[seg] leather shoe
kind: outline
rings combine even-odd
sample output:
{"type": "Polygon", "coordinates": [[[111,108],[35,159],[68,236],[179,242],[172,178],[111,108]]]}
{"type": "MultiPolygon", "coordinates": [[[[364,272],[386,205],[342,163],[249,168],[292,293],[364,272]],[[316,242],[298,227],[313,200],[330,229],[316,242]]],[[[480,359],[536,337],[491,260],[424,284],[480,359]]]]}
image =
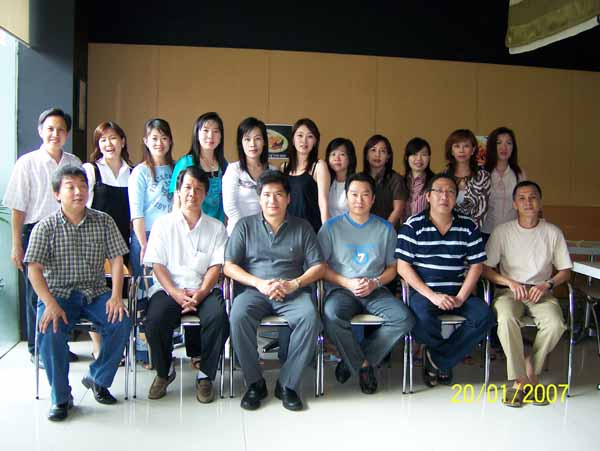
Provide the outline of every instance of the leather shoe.
{"type": "Polygon", "coordinates": [[[96,401],[102,404],[111,405],[117,403],[117,399],[113,397],[107,388],[97,384],[95,382],[90,376],[86,376],[82,378],[82,383],[87,389],[91,389],[94,395],[96,401]]]}
{"type": "Polygon", "coordinates": [[[209,378],[204,378],[196,381],[196,396],[197,400],[201,403],[211,403],[214,399],[214,392],[212,382],[209,378]]]}
{"type": "Polygon", "coordinates": [[[156,400],[161,398],[166,395],[168,385],[173,382],[176,377],[176,373],[174,369],[169,373],[167,378],[163,378],[156,376],[153,381],[149,389],[148,399],[156,400]]]}
{"type": "Polygon", "coordinates": [[[73,400],[71,396],[68,402],[57,404],[52,404],[48,414],[48,420],[53,421],[62,421],[68,417],[68,410],[73,407],[73,400]]]}
{"type": "Polygon", "coordinates": [[[298,411],[302,410],[303,406],[302,402],[297,393],[293,390],[282,386],[278,380],[275,389],[275,397],[281,400],[284,407],[285,408],[292,411],[298,411]]]}
{"type": "Polygon", "coordinates": [[[265,380],[262,379],[254,383],[250,384],[244,396],[241,401],[241,407],[246,410],[257,410],[260,406],[261,400],[267,397],[268,393],[265,380]]]}
{"type": "Polygon", "coordinates": [[[348,367],[342,359],[337,365],[335,369],[335,375],[336,379],[339,383],[343,384],[350,378],[351,374],[351,373],[348,367]]]}
{"type": "Polygon", "coordinates": [[[370,366],[360,368],[359,373],[359,380],[361,391],[366,394],[373,394],[377,391],[378,385],[377,380],[375,376],[373,367],[369,365],[370,366]]]}
{"type": "Polygon", "coordinates": [[[69,350],[68,352],[69,362],[71,362],[71,363],[79,361],[79,359],[78,355],[69,350]]]}

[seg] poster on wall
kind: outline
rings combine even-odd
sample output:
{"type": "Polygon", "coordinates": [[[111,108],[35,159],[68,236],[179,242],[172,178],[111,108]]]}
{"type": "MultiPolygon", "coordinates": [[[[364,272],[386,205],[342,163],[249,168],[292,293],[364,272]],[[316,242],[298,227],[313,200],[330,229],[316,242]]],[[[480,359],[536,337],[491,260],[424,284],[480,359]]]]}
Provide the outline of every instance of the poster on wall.
{"type": "Polygon", "coordinates": [[[266,124],[268,139],[269,159],[274,159],[281,160],[288,159],[288,151],[290,144],[292,125],[276,124],[266,124]]]}
{"type": "Polygon", "coordinates": [[[477,158],[477,165],[481,167],[485,165],[487,150],[486,152],[487,140],[488,136],[476,136],[477,142],[476,156],[477,158]]]}

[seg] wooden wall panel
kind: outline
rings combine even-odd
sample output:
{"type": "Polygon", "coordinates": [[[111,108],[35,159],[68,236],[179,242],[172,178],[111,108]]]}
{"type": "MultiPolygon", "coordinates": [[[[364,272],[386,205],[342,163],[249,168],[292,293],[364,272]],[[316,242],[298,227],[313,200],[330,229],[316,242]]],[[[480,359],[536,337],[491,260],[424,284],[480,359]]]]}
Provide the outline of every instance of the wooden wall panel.
{"type": "Polygon", "coordinates": [[[158,106],[157,101],[158,79],[159,47],[153,46],[115,45],[111,44],[89,44],[88,105],[88,156],[92,149],[93,130],[101,121],[114,120],[123,128],[128,138],[128,149],[134,163],[141,160],[143,127],[145,121],[157,114],[158,106]]]}
{"type": "Polygon", "coordinates": [[[405,146],[409,139],[419,136],[427,140],[432,147],[432,167],[436,172],[445,168],[444,145],[447,136],[454,130],[460,128],[474,128],[476,123],[476,73],[474,64],[404,59],[396,58],[377,58],[376,132],[387,136],[391,141],[394,151],[394,166],[397,171],[404,173],[402,160],[405,146]]]}
{"type": "Polygon", "coordinates": [[[361,148],[366,138],[374,129],[375,61],[372,57],[315,53],[289,52],[269,52],[270,56],[269,105],[268,120],[272,122],[293,124],[297,120],[303,117],[309,117],[316,122],[321,134],[320,155],[324,156],[327,143],[335,137],[342,136],[351,139],[357,148],[361,148]]]}
{"type": "Polygon", "coordinates": [[[236,140],[237,125],[246,117],[255,116],[264,120],[267,112],[268,90],[268,61],[266,52],[255,50],[245,50],[162,46],[160,50],[158,95],[158,113],[170,122],[173,131],[175,143],[174,154],[178,159],[190,149],[193,125],[198,116],[206,112],[215,111],[223,118],[225,130],[225,153],[228,161],[237,161],[236,140]]]}
{"type": "MultiPolygon", "coordinates": [[[[567,156],[572,162],[570,177],[572,183],[573,193],[572,205],[583,205],[600,207],[600,140],[599,136],[600,128],[600,74],[591,72],[573,72],[573,144],[574,152],[567,156]]],[[[600,226],[600,222],[595,222],[596,227],[600,226]]]]}
{"type": "Polygon", "coordinates": [[[519,162],[525,170],[529,178],[539,183],[543,187],[545,203],[552,204],[567,205],[573,202],[570,180],[573,160],[568,156],[573,154],[573,139],[571,101],[571,73],[568,71],[493,65],[478,65],[478,134],[486,135],[495,128],[502,125],[508,126],[515,131],[519,148],[519,162]]]}

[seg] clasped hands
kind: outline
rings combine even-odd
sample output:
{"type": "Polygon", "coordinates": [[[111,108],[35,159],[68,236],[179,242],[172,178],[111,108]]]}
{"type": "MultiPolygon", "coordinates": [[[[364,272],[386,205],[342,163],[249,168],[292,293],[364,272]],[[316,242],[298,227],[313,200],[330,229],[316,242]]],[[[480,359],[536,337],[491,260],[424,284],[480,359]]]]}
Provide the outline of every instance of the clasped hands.
{"type": "Polygon", "coordinates": [[[354,295],[358,297],[365,297],[372,293],[377,287],[377,283],[372,279],[365,277],[360,278],[348,279],[346,283],[346,288],[354,295]]]}
{"type": "Polygon", "coordinates": [[[276,279],[270,279],[266,280],[262,279],[257,283],[256,287],[259,291],[270,299],[278,302],[282,302],[286,296],[296,291],[299,287],[298,283],[294,280],[276,279]]]}
{"type": "Polygon", "coordinates": [[[528,300],[533,303],[537,303],[541,298],[548,290],[548,284],[545,282],[532,286],[528,290],[525,285],[519,283],[514,281],[510,281],[508,285],[510,289],[513,293],[516,301],[524,301],[528,300]]]}
{"type": "Polygon", "coordinates": [[[184,288],[182,289],[176,289],[170,294],[173,298],[182,308],[182,314],[194,311],[193,312],[197,311],[198,306],[206,296],[207,292],[206,294],[201,288],[194,289],[184,288]]]}
{"type": "Polygon", "coordinates": [[[454,296],[442,293],[435,292],[433,296],[429,298],[430,301],[442,310],[451,310],[461,307],[466,300],[459,296],[454,296]]]}

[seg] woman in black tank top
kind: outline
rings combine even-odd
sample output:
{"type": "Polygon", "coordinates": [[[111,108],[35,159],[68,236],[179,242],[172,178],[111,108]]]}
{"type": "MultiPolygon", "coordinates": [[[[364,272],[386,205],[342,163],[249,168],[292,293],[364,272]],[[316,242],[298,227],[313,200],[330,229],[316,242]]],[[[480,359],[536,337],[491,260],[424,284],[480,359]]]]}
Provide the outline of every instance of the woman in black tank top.
{"type": "Polygon", "coordinates": [[[328,218],[328,198],[330,183],[330,176],[327,165],[324,160],[318,160],[318,150],[320,134],[316,124],[310,119],[305,118],[297,121],[292,128],[292,141],[289,152],[289,161],[283,165],[283,171],[288,177],[290,185],[290,204],[287,211],[293,215],[307,220],[312,226],[316,233],[328,218]]]}
{"type": "MultiPolygon", "coordinates": [[[[130,224],[130,215],[128,193],[128,180],[131,169],[125,134],[119,125],[111,121],[100,123],[96,128],[93,135],[94,148],[90,156],[90,162],[83,165],[87,175],[89,194],[88,207],[105,212],[113,218],[125,242],[129,248],[130,224]]],[[[93,356],[98,357],[101,337],[97,332],[89,332],[93,342],[93,356]]],[[[125,265],[128,265],[128,254],[123,256],[125,265]]]]}

